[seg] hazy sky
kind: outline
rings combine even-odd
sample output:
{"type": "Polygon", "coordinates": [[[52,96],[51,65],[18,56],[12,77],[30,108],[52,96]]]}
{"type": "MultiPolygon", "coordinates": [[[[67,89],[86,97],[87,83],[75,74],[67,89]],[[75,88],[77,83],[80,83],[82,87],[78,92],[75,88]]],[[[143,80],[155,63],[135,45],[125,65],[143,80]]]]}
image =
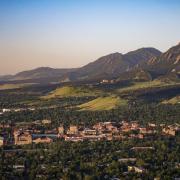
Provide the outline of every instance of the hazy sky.
{"type": "Polygon", "coordinates": [[[0,74],[7,74],[42,66],[48,66],[57,68],[78,67],[96,59],[100,56],[115,52],[120,52],[124,53],[142,47],[155,47],[163,51],[167,50],[170,46],[175,45],[180,41],[180,0],[0,0],[0,74]]]}

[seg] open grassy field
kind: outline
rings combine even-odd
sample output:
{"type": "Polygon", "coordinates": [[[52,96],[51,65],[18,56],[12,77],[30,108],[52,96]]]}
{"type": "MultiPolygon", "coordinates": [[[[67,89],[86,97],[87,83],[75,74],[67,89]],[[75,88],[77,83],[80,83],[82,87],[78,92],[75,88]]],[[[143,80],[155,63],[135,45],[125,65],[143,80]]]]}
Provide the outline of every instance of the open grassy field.
{"type": "Polygon", "coordinates": [[[163,82],[159,80],[153,80],[155,81],[141,82],[135,82],[133,85],[126,87],[118,89],[116,92],[120,93],[124,92],[133,91],[140,89],[143,89],[157,87],[162,87],[172,85],[176,83],[171,82],[173,83],[168,82],[170,83],[163,82]]]}
{"type": "Polygon", "coordinates": [[[0,90],[4,90],[17,89],[30,86],[34,84],[35,83],[25,83],[23,84],[4,84],[0,85],[0,90]]]}
{"type": "Polygon", "coordinates": [[[66,86],[58,88],[57,89],[51,92],[47,95],[42,97],[42,99],[49,99],[59,97],[74,97],[91,96],[96,96],[103,93],[102,91],[93,89],[86,87],[77,87],[69,86],[66,86]]]}
{"type": "Polygon", "coordinates": [[[82,112],[82,110],[93,111],[110,110],[116,108],[118,106],[122,106],[127,105],[127,101],[118,97],[114,96],[110,96],[106,97],[99,97],[93,100],[78,106],[78,109],[79,107],[82,112]]]}
{"type": "Polygon", "coordinates": [[[162,101],[162,104],[172,104],[172,105],[180,103],[180,96],[175,96],[177,97],[174,97],[170,99],[162,101]]]}

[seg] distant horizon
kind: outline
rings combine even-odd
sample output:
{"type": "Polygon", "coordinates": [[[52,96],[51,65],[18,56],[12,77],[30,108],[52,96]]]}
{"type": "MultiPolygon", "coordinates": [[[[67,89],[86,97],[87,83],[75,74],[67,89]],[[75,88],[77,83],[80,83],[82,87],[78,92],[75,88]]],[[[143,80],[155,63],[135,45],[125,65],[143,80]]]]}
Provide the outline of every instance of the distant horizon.
{"type": "Polygon", "coordinates": [[[1,62],[0,71],[0,75],[15,74],[22,71],[34,69],[40,67],[63,68],[79,68],[97,59],[102,56],[116,52],[125,53],[144,47],[152,47],[164,52],[179,42],[180,38],[180,1],[176,0],[153,0],[149,1],[145,0],[86,0],[64,0],[60,1],[56,0],[0,0],[0,21],[1,25],[0,34],[0,58],[1,62]]]}
{"type": "Polygon", "coordinates": [[[67,67],[69,68],[64,67],[60,67],[46,66],[39,66],[28,69],[23,69],[17,72],[9,74],[0,74],[0,76],[3,76],[14,75],[20,72],[33,70],[36,69],[41,68],[45,68],[60,69],[77,69],[82,67],[90,63],[95,61],[104,56],[111,55],[109,54],[119,53],[124,55],[124,54],[134,51],[144,48],[153,48],[160,51],[162,53],[166,52],[167,50],[176,45],[180,43],[176,43],[176,44],[170,47],[164,51],[162,51],[154,47],[143,47],[136,49],[128,51],[124,53],[118,52],[114,52],[106,54],[96,58],[96,59],[90,61],[83,65],[81,65],[77,67],[67,67]]]}
{"type": "Polygon", "coordinates": [[[115,51],[117,52],[113,52],[106,54],[102,55],[93,60],[87,61],[87,63],[76,67],[54,67],[50,65],[51,66],[45,66],[41,65],[43,66],[38,66],[27,69],[23,69],[19,71],[14,73],[4,74],[0,74],[0,76],[16,75],[17,73],[25,71],[28,71],[40,68],[45,68],[60,69],[77,69],[82,67],[90,63],[95,61],[104,56],[111,55],[109,54],[119,53],[124,55],[124,54],[134,51],[144,48],[153,48],[160,51],[162,53],[166,52],[168,50],[172,47],[180,43],[179,41],[178,43],[177,43],[174,45],[173,45],[165,50],[166,51],[161,51],[161,50],[151,46],[147,47],[142,47],[132,50],[128,51],[124,53],[119,52],[115,51]]]}

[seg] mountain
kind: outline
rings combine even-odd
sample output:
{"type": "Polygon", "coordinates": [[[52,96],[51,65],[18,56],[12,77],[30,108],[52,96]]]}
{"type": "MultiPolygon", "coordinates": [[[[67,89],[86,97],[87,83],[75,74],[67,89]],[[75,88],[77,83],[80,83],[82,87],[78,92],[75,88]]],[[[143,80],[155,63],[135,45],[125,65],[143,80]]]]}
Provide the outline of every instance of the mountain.
{"type": "Polygon", "coordinates": [[[1,76],[0,77],[0,81],[7,81],[12,78],[13,78],[13,75],[3,75],[1,76]]]}
{"type": "Polygon", "coordinates": [[[30,79],[34,79],[45,78],[50,77],[48,78],[55,77],[60,77],[66,73],[70,72],[76,69],[56,69],[48,67],[39,67],[41,68],[32,69],[34,70],[25,71],[18,73],[13,77],[13,80],[30,79]]]}
{"type": "Polygon", "coordinates": [[[179,77],[180,73],[180,42],[179,44],[171,48],[167,51],[166,52],[161,54],[159,57],[151,58],[153,59],[149,60],[147,64],[144,68],[144,69],[150,73],[153,78],[162,77],[171,77],[175,78],[176,77],[174,76],[179,77]]]}
{"type": "Polygon", "coordinates": [[[131,65],[132,66],[137,66],[147,62],[149,60],[153,58],[155,58],[161,55],[162,53],[158,50],[154,48],[142,48],[135,51],[132,51],[124,55],[125,60],[129,62],[131,65]]]}
{"type": "Polygon", "coordinates": [[[116,53],[111,54],[102,57],[93,62],[86,65],[69,74],[68,78],[72,80],[83,80],[98,79],[107,78],[109,79],[114,78],[121,74],[121,73],[129,71],[133,68],[147,62],[148,60],[156,57],[160,55],[162,53],[156,49],[152,48],[142,48],[135,51],[132,51],[126,54],[116,53]]]}
{"type": "Polygon", "coordinates": [[[28,80],[32,80],[41,79],[39,80],[46,79],[51,79],[56,78],[54,79],[60,78],[65,74],[75,70],[76,69],[56,69],[48,67],[41,67],[39,68],[38,68],[31,70],[21,72],[14,75],[15,76],[10,75],[6,76],[2,76],[0,79],[2,82],[2,80],[7,81],[7,80],[12,81],[28,80]]]}
{"type": "Polygon", "coordinates": [[[154,48],[142,48],[137,50],[126,53],[128,54],[115,53],[104,56],[100,58],[95,61],[88,64],[80,68],[68,69],[57,69],[46,67],[42,67],[27,71],[20,72],[13,76],[11,76],[13,75],[0,77],[0,81],[13,81],[44,82],[58,81],[65,82],[70,81],[93,80],[99,80],[103,78],[106,78],[111,79],[117,77],[122,73],[127,72],[134,68],[135,66],[139,66],[144,63],[145,63],[150,59],[151,59],[155,58],[161,54],[161,52],[154,48]]]}
{"type": "Polygon", "coordinates": [[[143,62],[136,65],[131,69],[127,72],[119,74],[121,75],[116,79],[116,81],[127,80],[149,80],[158,79],[162,81],[179,81],[180,77],[180,44],[178,44],[159,56],[153,57],[147,61],[143,63],[143,62]]]}
{"type": "Polygon", "coordinates": [[[118,78],[116,78],[117,83],[118,81],[127,80],[131,80],[146,81],[151,81],[152,79],[152,78],[151,74],[147,71],[140,67],[136,67],[132,69],[131,70],[120,74],[118,78]]]}

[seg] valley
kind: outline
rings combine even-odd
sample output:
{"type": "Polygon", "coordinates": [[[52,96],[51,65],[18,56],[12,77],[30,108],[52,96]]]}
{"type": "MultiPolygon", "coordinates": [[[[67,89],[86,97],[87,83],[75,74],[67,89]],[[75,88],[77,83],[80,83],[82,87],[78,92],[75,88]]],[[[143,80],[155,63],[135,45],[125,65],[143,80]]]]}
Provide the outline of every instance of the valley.
{"type": "Polygon", "coordinates": [[[180,102],[179,61],[173,55],[173,49],[180,50],[179,46],[171,48],[168,52],[162,54],[154,49],[141,49],[124,55],[117,53],[105,56],[86,66],[81,68],[70,70],[63,70],[44,68],[24,72],[20,73],[10,80],[1,81],[0,90],[0,171],[2,176],[8,179],[14,178],[45,179],[83,179],[111,179],[115,178],[130,179],[146,179],[147,175],[150,179],[156,178],[173,177],[179,177],[179,160],[180,102]],[[159,62],[167,56],[169,61],[159,62]]]}

